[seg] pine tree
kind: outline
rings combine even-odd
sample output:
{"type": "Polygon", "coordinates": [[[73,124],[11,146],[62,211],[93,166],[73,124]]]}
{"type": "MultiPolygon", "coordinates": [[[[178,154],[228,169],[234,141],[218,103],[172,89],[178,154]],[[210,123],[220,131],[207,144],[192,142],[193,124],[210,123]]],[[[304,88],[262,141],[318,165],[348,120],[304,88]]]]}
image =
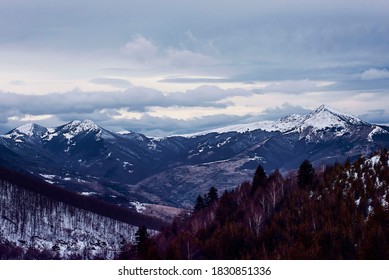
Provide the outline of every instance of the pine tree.
{"type": "Polygon", "coordinates": [[[298,186],[303,189],[309,189],[312,187],[314,176],[314,169],[312,165],[308,160],[304,160],[302,164],[300,166],[298,172],[298,176],[297,178],[298,182],[298,186]]]}
{"type": "Polygon", "coordinates": [[[212,204],[213,202],[218,200],[218,192],[216,188],[215,187],[211,187],[208,192],[206,197],[207,199],[206,203],[207,205],[207,206],[212,204]]]}
{"type": "Polygon", "coordinates": [[[260,165],[259,164],[255,172],[252,183],[252,187],[251,191],[252,193],[254,192],[260,187],[264,186],[266,182],[267,176],[262,166],[260,165]]]}
{"type": "Polygon", "coordinates": [[[199,195],[196,200],[196,202],[194,208],[194,212],[196,212],[200,210],[205,208],[206,204],[202,196],[200,195],[199,195]]]}
{"type": "Polygon", "coordinates": [[[147,249],[147,243],[149,239],[150,236],[149,235],[146,227],[145,226],[140,226],[135,234],[135,240],[136,248],[138,255],[139,256],[143,256],[147,249]]]}

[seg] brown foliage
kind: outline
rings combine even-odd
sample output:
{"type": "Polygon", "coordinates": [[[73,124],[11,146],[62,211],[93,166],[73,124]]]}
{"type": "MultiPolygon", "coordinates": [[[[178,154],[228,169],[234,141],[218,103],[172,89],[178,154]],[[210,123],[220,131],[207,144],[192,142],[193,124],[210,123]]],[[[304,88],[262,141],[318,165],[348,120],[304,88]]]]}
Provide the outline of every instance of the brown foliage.
{"type": "Polygon", "coordinates": [[[335,164],[324,168],[313,177],[311,188],[298,188],[295,174],[291,173],[286,180],[277,170],[271,174],[263,185],[253,191],[250,183],[246,182],[233,191],[224,193],[217,203],[193,214],[188,218],[176,222],[175,226],[168,228],[156,237],[155,254],[164,259],[186,259],[190,258],[205,259],[389,259],[389,186],[388,152],[383,150],[377,163],[361,158],[353,163],[335,164]]]}

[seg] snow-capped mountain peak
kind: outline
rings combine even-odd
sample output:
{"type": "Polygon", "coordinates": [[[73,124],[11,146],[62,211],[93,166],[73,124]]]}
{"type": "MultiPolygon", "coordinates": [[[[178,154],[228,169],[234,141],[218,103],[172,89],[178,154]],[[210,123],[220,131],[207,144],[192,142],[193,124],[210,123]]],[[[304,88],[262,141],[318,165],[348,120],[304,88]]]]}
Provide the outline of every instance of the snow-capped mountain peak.
{"type": "Polygon", "coordinates": [[[295,126],[289,132],[295,132],[302,133],[301,138],[304,138],[310,141],[318,136],[318,133],[327,129],[335,129],[336,131],[335,136],[340,136],[348,133],[350,128],[354,126],[366,125],[369,124],[352,115],[335,110],[325,105],[321,105],[321,106],[301,118],[296,120],[295,126]]]}
{"type": "Polygon", "coordinates": [[[296,114],[289,115],[274,121],[261,121],[252,123],[233,125],[209,130],[193,134],[181,135],[184,136],[193,136],[202,135],[213,132],[220,133],[233,131],[238,132],[245,132],[259,129],[270,132],[275,131],[279,131],[283,133],[288,132],[301,132],[309,128],[312,131],[317,131],[329,128],[345,128],[351,125],[367,125],[369,124],[352,115],[336,110],[326,105],[322,105],[306,115],[296,114]]]}
{"type": "Polygon", "coordinates": [[[36,125],[32,123],[28,123],[28,124],[23,125],[15,129],[15,131],[19,132],[28,136],[32,136],[34,133],[34,132],[36,125]]]}
{"type": "Polygon", "coordinates": [[[18,127],[12,130],[6,134],[2,136],[3,138],[12,139],[17,142],[24,142],[24,138],[28,139],[34,137],[40,137],[46,133],[47,129],[46,128],[36,124],[32,123],[28,123],[18,127]]]}
{"type": "Polygon", "coordinates": [[[75,121],[70,122],[63,127],[62,130],[71,132],[73,134],[79,134],[83,132],[94,131],[99,131],[102,129],[92,121],[90,120],[85,120],[81,121],[77,120],[73,120],[75,121]]]}
{"type": "Polygon", "coordinates": [[[345,113],[329,107],[325,105],[321,105],[321,106],[307,115],[304,121],[307,124],[317,128],[322,128],[338,126],[345,126],[346,124],[353,125],[362,125],[367,123],[354,116],[350,114],[345,113]]]}
{"type": "Polygon", "coordinates": [[[57,128],[56,134],[61,134],[67,139],[69,144],[73,141],[73,138],[83,135],[93,135],[96,141],[100,141],[102,139],[115,139],[115,134],[102,128],[90,120],[82,120],[84,121],[75,120],[61,127],[57,128]]]}

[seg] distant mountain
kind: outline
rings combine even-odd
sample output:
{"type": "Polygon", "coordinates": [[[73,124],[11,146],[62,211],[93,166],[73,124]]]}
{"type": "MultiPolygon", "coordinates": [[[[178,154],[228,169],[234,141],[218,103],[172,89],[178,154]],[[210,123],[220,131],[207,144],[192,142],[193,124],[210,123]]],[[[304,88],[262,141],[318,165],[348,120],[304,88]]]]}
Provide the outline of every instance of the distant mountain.
{"type": "Polygon", "coordinates": [[[350,114],[340,112],[325,105],[322,105],[307,115],[293,114],[282,118],[276,121],[262,121],[246,124],[233,125],[197,133],[188,136],[207,134],[212,132],[216,132],[220,133],[233,131],[238,132],[244,132],[256,130],[275,131],[285,132],[300,131],[305,128],[310,127],[315,130],[319,130],[332,127],[344,127],[348,125],[358,125],[369,124],[350,114]]]}
{"type": "Polygon", "coordinates": [[[134,201],[191,207],[196,196],[212,186],[219,188],[231,188],[250,178],[258,164],[262,165],[267,172],[277,169],[283,172],[297,168],[304,159],[308,159],[316,166],[368,154],[377,149],[389,146],[389,128],[365,122],[354,116],[340,112],[323,105],[306,115],[293,115],[282,118],[274,122],[259,122],[250,124],[230,126],[190,135],[173,136],[162,138],[154,138],[130,131],[117,133],[108,131],[88,120],[71,122],[55,128],[47,128],[34,124],[21,126],[0,137],[0,164],[13,169],[25,170],[50,182],[80,193],[101,197],[116,204],[129,205],[134,201]]]}

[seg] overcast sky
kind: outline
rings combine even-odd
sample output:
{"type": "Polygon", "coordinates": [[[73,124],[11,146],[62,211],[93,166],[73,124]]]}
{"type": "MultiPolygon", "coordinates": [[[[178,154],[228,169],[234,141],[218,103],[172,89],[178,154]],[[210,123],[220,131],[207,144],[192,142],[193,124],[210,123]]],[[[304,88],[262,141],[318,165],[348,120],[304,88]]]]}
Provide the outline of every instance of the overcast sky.
{"type": "Polygon", "coordinates": [[[293,113],[305,113],[323,104],[361,117],[368,122],[389,123],[389,5],[387,0],[308,0],[292,1],[280,0],[266,1],[244,0],[237,1],[135,0],[0,0],[0,133],[27,122],[33,122],[48,126],[56,126],[74,119],[90,119],[102,126],[115,131],[126,129],[153,135],[165,135],[175,133],[186,133],[225,125],[275,119],[293,113]]]}

